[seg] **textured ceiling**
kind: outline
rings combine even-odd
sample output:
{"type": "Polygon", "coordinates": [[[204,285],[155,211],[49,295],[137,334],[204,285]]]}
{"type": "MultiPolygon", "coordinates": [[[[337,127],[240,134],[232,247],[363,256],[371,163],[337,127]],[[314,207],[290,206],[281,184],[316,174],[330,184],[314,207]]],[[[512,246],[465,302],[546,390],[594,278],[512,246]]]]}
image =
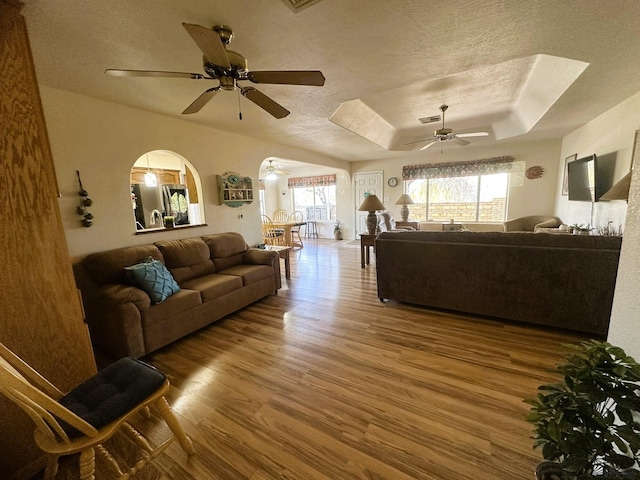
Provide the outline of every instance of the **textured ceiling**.
{"type": "Polygon", "coordinates": [[[445,3],[422,0],[323,0],[295,13],[281,0],[110,0],[25,0],[25,11],[38,78],[43,85],[155,112],[232,132],[315,151],[348,161],[414,155],[404,143],[431,136],[440,123],[421,125],[417,118],[439,114],[440,104],[449,104],[445,125],[458,133],[487,130],[490,136],[470,139],[475,144],[561,137],[640,90],[640,2],[633,0],[570,0],[556,1],[452,0],[445,3]],[[278,121],[242,97],[243,121],[238,120],[238,95],[234,92],[221,92],[197,114],[182,117],[181,112],[206,89],[216,84],[209,81],[167,78],[114,78],[103,74],[106,68],[139,69],[202,72],[201,53],[182,27],[181,22],[210,26],[223,23],[233,28],[235,36],[230,47],[247,57],[250,70],[320,69],[326,78],[325,86],[253,85],[292,112],[278,121]]]}

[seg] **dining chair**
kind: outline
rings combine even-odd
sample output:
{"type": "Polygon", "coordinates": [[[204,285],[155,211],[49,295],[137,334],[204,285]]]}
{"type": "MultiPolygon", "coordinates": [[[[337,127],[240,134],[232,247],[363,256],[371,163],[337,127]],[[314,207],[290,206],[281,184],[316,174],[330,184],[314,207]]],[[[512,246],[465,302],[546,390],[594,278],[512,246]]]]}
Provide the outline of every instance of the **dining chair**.
{"type": "Polygon", "coordinates": [[[279,223],[286,222],[289,220],[289,214],[286,210],[280,209],[273,212],[273,220],[275,223],[279,223]]]}
{"type": "Polygon", "coordinates": [[[284,231],[280,229],[276,229],[273,225],[272,221],[269,217],[265,215],[261,215],[262,223],[262,235],[264,243],[270,245],[284,245],[284,231]]]}
{"type": "Polygon", "coordinates": [[[24,411],[35,424],[34,438],[38,447],[48,455],[44,479],[51,480],[57,475],[59,457],[79,453],[79,478],[83,480],[94,479],[96,452],[106,460],[106,464],[116,471],[119,479],[129,479],[160,454],[177,438],[183,450],[189,455],[194,454],[192,442],[183,430],[165,398],[170,386],[165,374],[150,365],[131,357],[125,357],[111,364],[65,394],[51,383],[4,345],[0,342],[0,392],[24,411]],[[173,435],[155,448],[131,423],[132,418],[138,411],[149,416],[149,405],[158,409],[173,435]],[[125,472],[103,444],[119,431],[128,436],[141,451],[142,459],[125,472]]]}
{"type": "MultiPolygon", "coordinates": [[[[300,223],[304,222],[304,216],[303,212],[299,211],[293,211],[289,217],[289,221],[300,223]]],[[[296,225],[291,228],[291,235],[297,235],[299,244],[303,248],[303,244],[300,233],[301,225],[296,225]]]]}

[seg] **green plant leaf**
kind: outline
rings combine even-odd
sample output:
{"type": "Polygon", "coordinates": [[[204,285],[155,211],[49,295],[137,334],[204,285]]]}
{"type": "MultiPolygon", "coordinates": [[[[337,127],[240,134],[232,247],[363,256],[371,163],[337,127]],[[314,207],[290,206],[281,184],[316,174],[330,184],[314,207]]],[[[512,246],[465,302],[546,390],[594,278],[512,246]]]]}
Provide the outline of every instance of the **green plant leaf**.
{"type": "Polygon", "coordinates": [[[625,469],[633,467],[636,463],[634,458],[624,455],[618,454],[613,452],[605,457],[607,462],[621,469],[625,469]]]}

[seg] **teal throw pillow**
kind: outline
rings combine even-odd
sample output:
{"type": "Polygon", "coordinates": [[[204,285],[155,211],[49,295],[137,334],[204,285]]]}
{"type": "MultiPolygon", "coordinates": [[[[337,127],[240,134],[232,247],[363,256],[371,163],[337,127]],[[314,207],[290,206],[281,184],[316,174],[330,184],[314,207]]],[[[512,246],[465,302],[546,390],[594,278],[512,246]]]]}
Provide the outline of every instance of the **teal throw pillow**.
{"type": "Polygon", "coordinates": [[[149,257],[141,263],[125,268],[125,273],[127,277],[134,285],[143,290],[149,295],[153,304],[157,304],[163,302],[167,298],[181,289],[168,270],[161,261],[149,257]]]}

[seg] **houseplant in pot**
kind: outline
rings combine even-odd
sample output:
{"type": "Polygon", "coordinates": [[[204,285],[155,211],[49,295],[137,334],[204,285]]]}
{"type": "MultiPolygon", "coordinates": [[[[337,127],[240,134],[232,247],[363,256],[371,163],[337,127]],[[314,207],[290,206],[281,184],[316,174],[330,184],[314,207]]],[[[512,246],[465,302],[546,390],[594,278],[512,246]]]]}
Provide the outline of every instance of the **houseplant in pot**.
{"type": "Polygon", "coordinates": [[[564,480],[603,479],[640,479],[640,372],[640,365],[622,349],[603,341],[591,340],[572,346],[566,362],[556,368],[563,376],[563,382],[541,385],[536,398],[524,401],[532,406],[526,419],[534,425],[534,448],[540,448],[545,459],[536,472],[539,480],[558,478],[564,480]]]}
{"type": "Polygon", "coordinates": [[[334,228],[334,236],[335,240],[342,240],[341,224],[342,223],[338,220],[337,219],[334,228]]]}

